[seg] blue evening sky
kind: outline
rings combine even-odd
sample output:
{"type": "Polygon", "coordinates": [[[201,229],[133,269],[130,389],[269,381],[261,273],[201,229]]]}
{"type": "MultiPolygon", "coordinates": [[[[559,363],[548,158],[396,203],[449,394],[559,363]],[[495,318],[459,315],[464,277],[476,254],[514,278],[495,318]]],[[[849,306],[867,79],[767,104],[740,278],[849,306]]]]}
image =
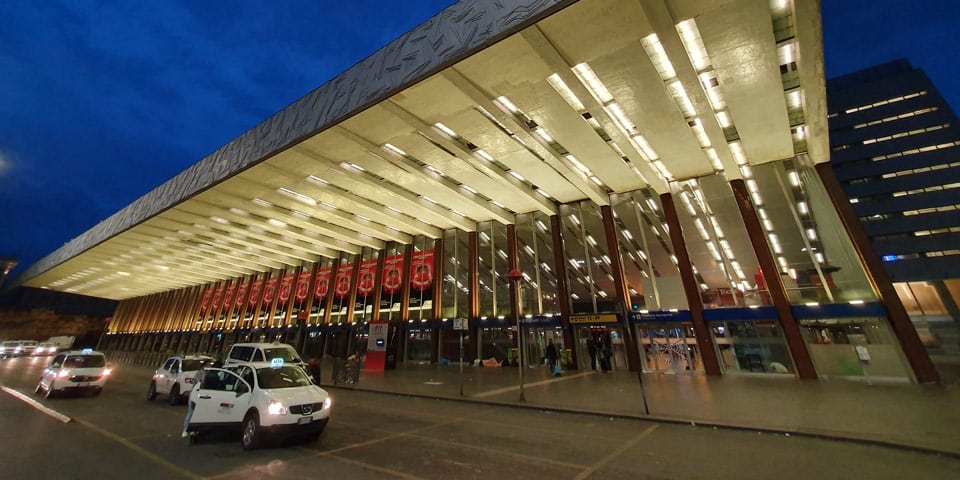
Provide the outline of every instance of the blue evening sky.
{"type": "MultiPolygon", "coordinates": [[[[13,277],[48,254],[276,112],[451,4],[453,0],[416,0],[408,1],[356,0],[336,2],[326,0],[252,1],[6,0],[0,7],[0,174],[0,256],[14,256],[21,262],[13,277]]],[[[960,106],[960,68],[958,62],[960,3],[949,0],[823,0],[824,42],[828,78],[901,57],[924,69],[953,106],[960,106]]]]}

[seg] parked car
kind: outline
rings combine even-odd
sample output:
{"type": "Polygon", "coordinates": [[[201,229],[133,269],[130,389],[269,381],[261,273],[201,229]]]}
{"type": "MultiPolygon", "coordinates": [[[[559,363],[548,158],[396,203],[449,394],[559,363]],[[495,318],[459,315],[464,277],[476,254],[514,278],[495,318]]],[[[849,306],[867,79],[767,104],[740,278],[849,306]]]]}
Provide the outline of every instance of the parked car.
{"type": "Polygon", "coordinates": [[[171,405],[182,403],[187,399],[194,385],[194,378],[197,372],[206,366],[210,366],[215,361],[212,357],[204,355],[188,355],[186,356],[172,356],[165,360],[152,376],[148,389],[147,400],[153,400],[158,394],[167,396],[168,400],[171,405]]]}
{"type": "Polygon", "coordinates": [[[32,354],[35,356],[47,356],[52,355],[58,351],[56,344],[46,342],[42,342],[38,343],[32,354]]]}
{"type": "Polygon", "coordinates": [[[29,356],[33,354],[38,344],[38,342],[34,340],[21,340],[21,355],[29,356]]]}
{"type": "Polygon", "coordinates": [[[308,441],[316,440],[323,432],[330,418],[332,399],[326,391],[313,383],[300,366],[286,363],[278,358],[271,362],[235,363],[228,367],[204,369],[198,386],[191,392],[190,400],[192,412],[187,428],[193,442],[204,432],[216,429],[240,429],[243,448],[247,450],[256,448],[262,444],[266,437],[280,437],[299,436],[308,441]]]}
{"type": "Polygon", "coordinates": [[[224,361],[224,366],[244,362],[269,362],[275,359],[282,359],[285,364],[296,364],[306,369],[306,364],[292,346],[284,343],[275,342],[273,343],[239,343],[232,345],[224,361]]]}
{"type": "Polygon", "coordinates": [[[107,380],[111,373],[111,369],[107,366],[104,354],[89,349],[58,353],[44,370],[35,390],[38,394],[42,392],[48,398],[57,393],[62,393],[71,391],[90,392],[95,396],[100,394],[107,380]]]}
{"type": "Polygon", "coordinates": [[[18,341],[3,341],[0,345],[0,358],[4,358],[13,357],[17,356],[22,355],[22,347],[21,342],[17,340],[18,341]]]}

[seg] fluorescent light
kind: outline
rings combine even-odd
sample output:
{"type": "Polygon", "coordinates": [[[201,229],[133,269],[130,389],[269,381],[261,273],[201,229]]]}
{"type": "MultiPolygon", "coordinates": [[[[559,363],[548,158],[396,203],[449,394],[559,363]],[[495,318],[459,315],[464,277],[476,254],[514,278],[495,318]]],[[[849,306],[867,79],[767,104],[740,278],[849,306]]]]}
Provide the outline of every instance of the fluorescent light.
{"type": "Polygon", "coordinates": [[[573,71],[581,81],[602,105],[613,101],[613,96],[605,86],[599,79],[595,73],[589,65],[584,62],[573,67],[573,71]]]}
{"type": "Polygon", "coordinates": [[[698,28],[694,19],[688,19],[677,24],[676,27],[680,35],[681,40],[686,51],[696,71],[701,71],[709,66],[710,62],[698,28]]]}
{"type": "Polygon", "coordinates": [[[385,149],[401,156],[407,156],[406,152],[399,148],[389,143],[387,143],[383,145],[384,150],[385,149]]]}
{"type": "Polygon", "coordinates": [[[292,190],[285,188],[281,187],[276,190],[281,194],[287,196],[293,199],[311,206],[316,206],[317,203],[316,200],[308,196],[292,190]]]}
{"type": "Polygon", "coordinates": [[[445,125],[441,123],[438,122],[433,125],[442,132],[453,138],[458,138],[459,136],[458,134],[451,129],[445,125]]]}
{"type": "Polygon", "coordinates": [[[515,114],[519,112],[519,110],[506,96],[501,96],[494,100],[500,105],[505,108],[511,113],[515,114]]]}
{"type": "Polygon", "coordinates": [[[552,86],[571,107],[578,112],[584,112],[586,109],[582,103],[569,87],[563,81],[558,74],[554,73],[547,78],[548,83],[552,86]]]}
{"type": "Polygon", "coordinates": [[[641,40],[642,45],[661,77],[663,81],[670,80],[676,76],[675,71],[657,35],[651,34],[641,40]]]}

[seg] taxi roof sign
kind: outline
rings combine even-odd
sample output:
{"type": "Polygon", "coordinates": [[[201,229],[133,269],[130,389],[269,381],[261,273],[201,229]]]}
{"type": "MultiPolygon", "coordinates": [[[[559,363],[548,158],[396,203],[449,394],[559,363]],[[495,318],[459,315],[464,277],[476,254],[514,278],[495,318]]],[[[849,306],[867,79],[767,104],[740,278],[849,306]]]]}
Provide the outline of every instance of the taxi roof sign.
{"type": "Polygon", "coordinates": [[[282,357],[279,357],[271,359],[271,368],[279,368],[283,366],[284,364],[284,360],[282,357]]]}

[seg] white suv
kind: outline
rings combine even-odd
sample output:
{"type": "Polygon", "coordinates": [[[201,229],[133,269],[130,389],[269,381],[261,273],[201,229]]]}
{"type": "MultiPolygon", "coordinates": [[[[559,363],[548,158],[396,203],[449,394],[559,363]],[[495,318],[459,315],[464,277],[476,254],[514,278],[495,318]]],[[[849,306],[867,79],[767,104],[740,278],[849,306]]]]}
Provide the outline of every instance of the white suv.
{"type": "Polygon", "coordinates": [[[212,365],[214,358],[204,355],[189,355],[187,356],[175,356],[167,358],[155,372],[151,379],[146,398],[151,401],[159,394],[168,396],[168,402],[172,405],[181,403],[187,399],[193,386],[196,373],[204,367],[212,365]]]}
{"type": "Polygon", "coordinates": [[[284,343],[275,342],[273,343],[239,343],[232,345],[224,361],[224,366],[244,362],[270,362],[276,359],[282,359],[285,364],[295,364],[305,368],[306,366],[300,356],[292,346],[284,343]]]}
{"type": "Polygon", "coordinates": [[[89,391],[95,396],[100,394],[111,372],[107,365],[104,354],[90,349],[58,353],[44,370],[36,388],[36,393],[43,393],[48,398],[57,393],[71,391],[89,391]]]}
{"type": "Polygon", "coordinates": [[[240,428],[243,448],[247,450],[257,448],[263,441],[265,436],[300,436],[309,441],[316,440],[324,430],[330,418],[332,399],[326,391],[314,384],[306,373],[297,365],[291,365],[278,358],[271,362],[237,363],[222,369],[214,368],[204,369],[200,377],[200,382],[192,391],[190,397],[192,412],[187,428],[193,442],[201,432],[221,428],[240,428]]]}

